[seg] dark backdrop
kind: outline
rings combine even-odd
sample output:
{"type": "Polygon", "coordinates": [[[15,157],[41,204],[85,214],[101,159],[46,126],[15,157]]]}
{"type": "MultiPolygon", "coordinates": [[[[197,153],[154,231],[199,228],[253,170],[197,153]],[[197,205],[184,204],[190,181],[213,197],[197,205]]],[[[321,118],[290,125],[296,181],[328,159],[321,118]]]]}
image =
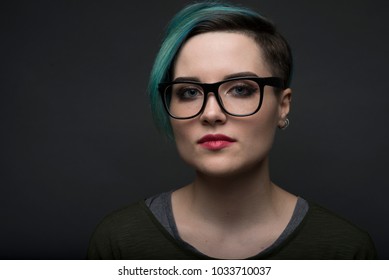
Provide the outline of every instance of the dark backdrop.
{"type": "MultiPolygon", "coordinates": [[[[110,211],[153,194],[183,185],[192,179],[192,171],[180,161],[173,146],[159,136],[152,123],[146,92],[148,76],[166,23],[188,1],[2,1],[0,5],[1,50],[0,117],[1,121],[0,164],[0,259],[81,259],[85,257],[89,236],[100,219],[110,211]]],[[[271,160],[273,180],[291,192],[315,201],[340,214],[370,232],[376,243],[380,258],[389,259],[388,191],[388,138],[389,96],[386,84],[388,80],[388,28],[387,5],[385,1],[373,0],[348,1],[344,0],[306,1],[243,0],[238,3],[250,6],[273,20],[291,44],[295,57],[293,108],[290,116],[291,126],[285,131],[278,133],[271,160]]]]}

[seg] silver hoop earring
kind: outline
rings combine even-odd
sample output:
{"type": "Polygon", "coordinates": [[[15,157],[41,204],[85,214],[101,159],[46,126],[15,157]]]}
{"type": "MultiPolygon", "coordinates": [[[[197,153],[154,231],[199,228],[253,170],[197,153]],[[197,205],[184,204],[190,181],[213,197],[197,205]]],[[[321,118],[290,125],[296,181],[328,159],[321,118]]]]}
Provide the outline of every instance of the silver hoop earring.
{"type": "Polygon", "coordinates": [[[290,122],[288,118],[286,118],[284,122],[284,124],[281,128],[281,130],[284,130],[289,126],[290,122]]]}

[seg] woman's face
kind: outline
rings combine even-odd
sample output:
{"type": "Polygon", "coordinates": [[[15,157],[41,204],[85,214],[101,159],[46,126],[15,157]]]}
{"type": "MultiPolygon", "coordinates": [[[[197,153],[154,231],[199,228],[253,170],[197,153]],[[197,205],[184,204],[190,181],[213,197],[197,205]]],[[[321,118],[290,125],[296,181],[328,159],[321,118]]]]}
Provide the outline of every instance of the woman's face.
{"type": "MultiPolygon", "coordinates": [[[[195,168],[198,172],[209,175],[218,176],[230,175],[252,170],[261,166],[267,158],[273,142],[277,126],[282,126],[289,110],[291,92],[288,88],[279,95],[275,94],[274,89],[266,85],[261,109],[253,115],[245,117],[235,117],[224,113],[218,104],[213,93],[209,95],[205,109],[200,115],[192,119],[184,120],[170,119],[178,151],[184,161],[195,168]],[[228,136],[225,140],[219,135],[228,136]],[[216,135],[216,139],[211,138],[216,135]]],[[[203,83],[215,83],[233,75],[267,77],[273,76],[263,57],[261,49],[252,38],[242,33],[222,32],[210,32],[194,36],[185,43],[179,53],[175,62],[173,80],[180,78],[195,79],[203,83]]]]}

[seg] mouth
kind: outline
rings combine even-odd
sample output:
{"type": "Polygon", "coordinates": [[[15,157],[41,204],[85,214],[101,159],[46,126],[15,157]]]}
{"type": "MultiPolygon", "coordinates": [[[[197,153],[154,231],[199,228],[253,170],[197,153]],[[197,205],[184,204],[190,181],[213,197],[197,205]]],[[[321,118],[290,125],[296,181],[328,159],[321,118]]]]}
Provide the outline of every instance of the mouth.
{"type": "Polygon", "coordinates": [[[228,147],[232,145],[236,140],[225,135],[221,134],[209,134],[204,136],[196,142],[201,146],[209,150],[220,150],[228,147]]]}

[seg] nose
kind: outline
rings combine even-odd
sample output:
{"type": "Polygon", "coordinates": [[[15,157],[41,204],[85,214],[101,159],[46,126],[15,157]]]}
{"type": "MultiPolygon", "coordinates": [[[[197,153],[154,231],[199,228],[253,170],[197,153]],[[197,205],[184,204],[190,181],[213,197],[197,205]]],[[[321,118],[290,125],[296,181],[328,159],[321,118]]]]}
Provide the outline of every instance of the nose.
{"type": "Polygon", "coordinates": [[[211,124],[209,125],[221,124],[225,123],[225,122],[227,118],[226,113],[223,111],[218,102],[215,95],[212,93],[208,93],[208,97],[203,111],[200,116],[200,119],[203,124],[211,124]]]}

